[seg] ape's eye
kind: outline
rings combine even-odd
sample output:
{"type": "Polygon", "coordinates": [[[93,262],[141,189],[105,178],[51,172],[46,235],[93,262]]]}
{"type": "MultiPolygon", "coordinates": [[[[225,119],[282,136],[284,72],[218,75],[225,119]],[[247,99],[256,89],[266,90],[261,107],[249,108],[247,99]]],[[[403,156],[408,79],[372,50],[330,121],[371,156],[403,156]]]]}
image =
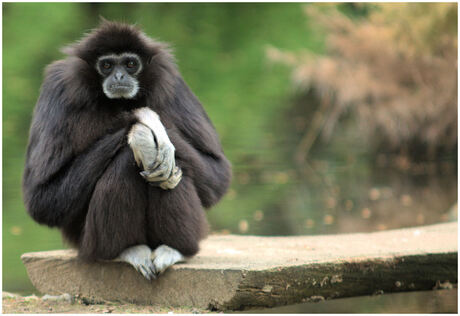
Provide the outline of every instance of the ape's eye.
{"type": "Polygon", "coordinates": [[[136,62],[132,60],[131,60],[127,62],[127,67],[130,68],[134,68],[136,66],[136,62]]]}
{"type": "Polygon", "coordinates": [[[105,69],[110,69],[112,66],[112,64],[108,62],[103,62],[102,66],[104,70],[105,69]]]}

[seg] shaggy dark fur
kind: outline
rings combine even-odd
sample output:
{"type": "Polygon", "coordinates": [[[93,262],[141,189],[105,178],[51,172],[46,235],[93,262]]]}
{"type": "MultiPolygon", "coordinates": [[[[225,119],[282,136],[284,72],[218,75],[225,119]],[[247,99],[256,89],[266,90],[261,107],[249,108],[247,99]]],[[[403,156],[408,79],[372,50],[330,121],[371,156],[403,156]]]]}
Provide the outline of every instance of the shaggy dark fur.
{"type": "Polygon", "coordinates": [[[113,259],[130,246],[146,244],[153,249],[165,243],[188,257],[197,253],[199,240],[205,237],[207,226],[203,207],[209,208],[219,200],[228,188],[231,176],[230,164],[223,153],[216,131],[201,105],[182,78],[166,46],[150,39],[133,26],[111,22],[103,22],[101,26],[75,44],[63,49],[69,57],[49,65],[31,125],[23,183],[25,205],[30,215],[39,223],[61,228],[64,237],[79,249],[79,255],[85,259],[113,259]],[[149,185],[139,174],[140,170],[127,143],[127,134],[136,120],[130,110],[147,106],[158,113],[176,150],[176,163],[183,171],[183,178],[175,189],[167,190],[149,185]],[[134,52],[141,57],[145,68],[138,76],[141,88],[135,99],[107,99],[102,90],[102,80],[94,67],[97,59],[101,54],[134,52]]]}

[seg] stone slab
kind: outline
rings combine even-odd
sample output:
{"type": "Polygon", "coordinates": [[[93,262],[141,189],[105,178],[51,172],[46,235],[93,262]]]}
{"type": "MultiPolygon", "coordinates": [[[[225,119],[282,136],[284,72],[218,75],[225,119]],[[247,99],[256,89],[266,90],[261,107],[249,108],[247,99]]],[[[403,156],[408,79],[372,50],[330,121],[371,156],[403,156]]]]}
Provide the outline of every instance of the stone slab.
{"type": "Polygon", "coordinates": [[[401,291],[431,289],[444,282],[457,283],[457,223],[445,223],[428,226],[371,233],[311,236],[267,237],[230,235],[215,235],[202,242],[200,254],[185,263],[175,265],[154,281],[148,281],[126,263],[112,262],[84,263],[77,258],[75,250],[62,250],[28,253],[21,256],[33,285],[41,292],[54,295],[68,293],[93,299],[180,307],[189,306],[214,310],[241,310],[256,307],[268,307],[333,298],[401,291]]]}

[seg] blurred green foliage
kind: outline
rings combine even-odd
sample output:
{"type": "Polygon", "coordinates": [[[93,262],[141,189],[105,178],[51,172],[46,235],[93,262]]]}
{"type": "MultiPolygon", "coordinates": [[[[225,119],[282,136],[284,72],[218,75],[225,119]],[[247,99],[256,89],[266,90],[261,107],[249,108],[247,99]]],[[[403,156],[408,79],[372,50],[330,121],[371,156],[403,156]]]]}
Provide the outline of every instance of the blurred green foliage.
{"type": "MultiPolygon", "coordinates": [[[[118,4],[100,3],[4,3],[3,8],[3,244],[3,289],[13,291],[31,291],[30,286],[19,258],[22,252],[62,248],[63,244],[58,232],[36,224],[27,215],[23,206],[21,194],[21,179],[30,121],[35,103],[38,96],[44,67],[51,62],[62,57],[59,48],[80,38],[83,33],[98,25],[99,15],[108,19],[138,24],[150,36],[172,45],[181,71],[188,84],[202,102],[220,135],[226,153],[233,164],[235,177],[243,174],[240,181],[234,181],[230,193],[209,215],[212,229],[216,230],[227,229],[235,233],[241,218],[252,217],[254,212],[273,202],[284,185],[284,181],[277,181],[261,186],[245,187],[247,175],[255,164],[271,166],[279,159],[273,143],[273,125],[277,124],[276,116],[279,109],[287,106],[287,94],[290,89],[286,69],[280,66],[269,66],[265,58],[265,47],[269,44],[295,51],[308,42],[309,49],[320,51],[322,47],[321,37],[309,32],[299,4],[176,4],[122,3],[118,4]]],[[[274,220],[265,230],[274,233],[286,233],[285,228],[274,220]]]]}

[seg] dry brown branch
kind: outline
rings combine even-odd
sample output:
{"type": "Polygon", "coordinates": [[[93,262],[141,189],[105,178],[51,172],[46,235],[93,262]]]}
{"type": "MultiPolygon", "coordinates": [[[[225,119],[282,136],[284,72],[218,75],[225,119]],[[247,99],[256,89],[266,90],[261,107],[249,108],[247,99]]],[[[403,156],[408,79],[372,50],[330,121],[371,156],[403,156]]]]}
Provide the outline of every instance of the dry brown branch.
{"type": "MultiPolygon", "coordinates": [[[[366,19],[353,20],[340,12],[333,6],[310,5],[305,8],[305,12],[316,25],[327,31],[327,55],[315,57],[312,53],[295,54],[270,48],[268,55],[271,60],[284,63],[292,68],[292,79],[295,85],[316,91],[321,98],[327,95],[334,95],[334,101],[327,121],[321,120],[322,139],[330,137],[341,116],[347,111],[356,116],[364,134],[372,138],[374,143],[384,143],[391,149],[401,149],[414,142],[425,147],[427,152],[433,152],[440,148],[454,148],[457,144],[457,3],[401,3],[399,4],[378,4],[366,19]]],[[[318,130],[317,118],[311,123],[311,130],[306,132],[299,148],[305,152],[296,154],[297,159],[306,157],[318,130]]],[[[322,102],[331,102],[324,98],[322,102]]]]}

